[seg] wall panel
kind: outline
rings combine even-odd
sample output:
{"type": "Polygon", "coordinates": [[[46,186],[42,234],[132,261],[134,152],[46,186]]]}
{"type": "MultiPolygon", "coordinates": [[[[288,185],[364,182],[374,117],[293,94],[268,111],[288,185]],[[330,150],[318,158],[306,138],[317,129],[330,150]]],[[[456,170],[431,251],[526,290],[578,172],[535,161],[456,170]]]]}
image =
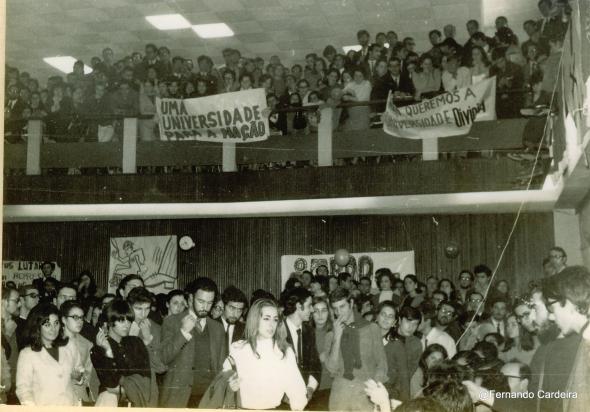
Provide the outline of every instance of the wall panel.
{"type": "MultiPolygon", "coordinates": [[[[368,252],[415,250],[417,275],[422,278],[429,274],[455,279],[460,270],[484,262],[493,268],[507,239],[515,217],[511,214],[484,215],[303,217],[182,220],[163,220],[116,222],[25,223],[4,224],[3,243],[3,258],[7,260],[51,259],[59,262],[65,279],[70,279],[86,268],[96,274],[98,282],[104,287],[108,271],[109,237],[189,234],[195,239],[196,247],[190,251],[178,253],[178,269],[181,287],[197,275],[211,275],[223,288],[232,282],[249,293],[259,287],[270,289],[274,294],[280,290],[280,255],[330,253],[341,247],[351,251],[368,252]],[[444,254],[444,247],[452,240],[460,244],[461,253],[457,259],[449,259],[444,254]]],[[[553,219],[551,213],[522,214],[499,269],[498,278],[508,279],[513,288],[525,288],[530,280],[541,276],[541,260],[553,243],[553,219]]]]}

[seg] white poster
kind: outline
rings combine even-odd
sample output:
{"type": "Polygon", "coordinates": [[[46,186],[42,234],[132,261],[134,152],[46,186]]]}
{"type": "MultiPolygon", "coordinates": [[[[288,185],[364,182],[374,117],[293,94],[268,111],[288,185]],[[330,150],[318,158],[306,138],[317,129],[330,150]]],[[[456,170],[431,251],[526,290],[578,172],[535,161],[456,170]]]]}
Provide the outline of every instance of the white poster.
{"type": "Polygon", "coordinates": [[[464,135],[468,134],[474,121],[496,120],[495,110],[496,78],[494,77],[454,91],[445,93],[430,99],[411,105],[400,107],[395,106],[391,92],[388,97],[386,111],[383,115],[383,131],[392,136],[414,139],[436,138],[441,137],[464,135]]]}
{"type": "MultiPolygon", "coordinates": [[[[3,261],[2,283],[4,286],[6,282],[11,281],[15,283],[17,287],[23,285],[32,284],[33,280],[39,278],[43,277],[41,269],[42,261],[3,261]]],[[[56,262],[50,262],[54,264],[54,268],[52,276],[59,281],[61,280],[61,269],[56,262]]]]}
{"type": "Polygon", "coordinates": [[[181,99],[156,98],[156,104],[159,120],[161,140],[170,141],[196,140],[200,141],[244,143],[266,140],[269,135],[268,113],[263,113],[267,106],[264,88],[258,88],[197,98],[181,99]]]}
{"type": "Polygon", "coordinates": [[[342,272],[347,272],[351,274],[355,280],[359,280],[363,276],[369,276],[372,281],[373,287],[376,288],[376,284],[374,276],[376,270],[382,268],[388,268],[394,273],[400,273],[400,279],[409,274],[415,274],[414,251],[404,251],[400,252],[357,252],[350,253],[351,258],[348,264],[342,267],[338,266],[334,260],[334,255],[283,255],[281,258],[281,287],[282,289],[293,272],[300,273],[306,270],[311,271],[315,277],[318,267],[322,266],[326,266],[330,275],[336,275],[342,272]]]}
{"type": "Polygon", "coordinates": [[[121,279],[130,274],[135,274],[141,276],[147,289],[156,294],[161,293],[167,293],[177,287],[177,236],[153,236],[151,237],[123,237],[110,239],[110,256],[108,290],[111,294],[115,292],[121,279]]]}

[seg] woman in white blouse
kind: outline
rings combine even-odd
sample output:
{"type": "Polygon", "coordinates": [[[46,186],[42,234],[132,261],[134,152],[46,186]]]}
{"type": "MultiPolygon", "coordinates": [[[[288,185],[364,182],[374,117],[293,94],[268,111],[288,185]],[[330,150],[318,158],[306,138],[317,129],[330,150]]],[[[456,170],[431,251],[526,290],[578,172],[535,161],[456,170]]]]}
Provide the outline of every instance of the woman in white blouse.
{"type": "Polygon", "coordinates": [[[490,62],[485,51],[482,47],[478,46],[472,46],[472,59],[470,69],[472,80],[472,84],[475,84],[489,77],[489,72],[490,62]]]}
{"type": "Polygon", "coordinates": [[[83,380],[79,353],[74,345],[62,336],[58,309],[52,304],[40,304],[31,311],[27,320],[27,341],[29,345],[21,351],[18,359],[16,375],[16,394],[21,404],[27,406],[39,406],[43,405],[60,406],[74,406],[80,404],[74,389],[74,384],[80,384],[83,380]]]}
{"type": "MultiPolygon", "coordinates": [[[[353,80],[344,86],[342,100],[346,102],[363,102],[370,101],[370,97],[372,88],[371,83],[365,79],[364,70],[358,67],[353,70],[353,80]]],[[[344,127],[345,130],[363,130],[369,128],[369,117],[370,109],[368,105],[366,106],[347,107],[348,117],[345,122],[344,127]]]]}
{"type": "MultiPolygon", "coordinates": [[[[239,390],[241,407],[245,409],[275,409],[280,405],[284,395],[288,397],[291,410],[303,410],[307,403],[307,392],[305,383],[298,368],[294,352],[286,340],[286,329],[281,318],[278,305],[273,299],[259,299],[252,306],[248,313],[245,330],[245,339],[234,343],[230,347],[230,355],[236,364],[237,376],[230,378],[230,387],[234,390],[239,390]]],[[[225,361],[224,370],[231,370],[230,361],[225,361]]]]}

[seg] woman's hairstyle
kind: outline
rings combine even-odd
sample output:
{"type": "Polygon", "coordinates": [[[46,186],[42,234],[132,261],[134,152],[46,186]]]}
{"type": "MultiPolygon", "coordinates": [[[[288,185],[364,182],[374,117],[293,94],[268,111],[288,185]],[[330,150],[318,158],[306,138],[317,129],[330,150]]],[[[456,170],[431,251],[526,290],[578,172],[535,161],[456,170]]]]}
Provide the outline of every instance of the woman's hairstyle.
{"type": "Polygon", "coordinates": [[[375,274],[377,278],[377,285],[381,290],[381,281],[383,277],[388,277],[390,281],[392,290],[395,279],[390,269],[386,268],[379,268],[375,273],[375,274]]]}
{"type": "Polygon", "coordinates": [[[105,308],[102,313],[103,321],[107,323],[110,326],[114,325],[115,322],[120,321],[127,320],[131,322],[134,320],[135,316],[133,311],[131,307],[127,301],[120,299],[115,299],[108,304],[105,308]]]}
{"type": "Polygon", "coordinates": [[[25,346],[29,344],[33,351],[38,352],[44,347],[41,336],[41,329],[45,323],[49,321],[50,315],[54,315],[57,317],[59,324],[59,332],[56,339],[52,343],[52,347],[58,347],[66,345],[69,339],[63,336],[63,326],[61,323],[59,310],[53,304],[43,303],[44,304],[39,304],[32,309],[27,318],[25,329],[25,346]]]}
{"type": "Polygon", "coordinates": [[[96,293],[97,289],[96,281],[90,271],[86,270],[81,272],[78,278],[78,286],[81,282],[81,280],[84,275],[90,279],[89,285],[83,290],[79,290],[79,292],[84,296],[80,296],[80,298],[85,297],[83,298],[90,297],[94,297],[96,293]]]}
{"type": "Polygon", "coordinates": [[[258,358],[260,356],[257,351],[257,341],[259,324],[262,316],[262,309],[266,307],[271,307],[276,309],[279,319],[279,320],[273,339],[273,343],[280,349],[284,358],[289,345],[286,340],[287,334],[278,303],[275,300],[264,298],[255,301],[248,312],[245,329],[245,339],[250,345],[253,351],[258,358]]]}
{"type": "Polygon", "coordinates": [[[439,280],[437,289],[440,290],[442,290],[441,286],[444,281],[445,283],[445,281],[449,283],[451,288],[451,292],[453,292],[456,290],[455,287],[454,283],[449,279],[447,278],[443,278],[439,280]]]}
{"type": "MultiPolygon", "coordinates": [[[[322,296],[318,297],[313,297],[312,300],[312,307],[313,307],[317,304],[325,304],[328,311],[328,319],[325,326],[325,330],[328,331],[332,331],[333,329],[333,317],[331,309],[329,300],[327,296],[322,296]]],[[[312,315],[311,320],[311,324],[314,328],[316,327],[315,322],[312,315]]]]}
{"type": "Polygon", "coordinates": [[[442,354],[444,359],[448,359],[448,354],[446,349],[442,345],[434,343],[436,344],[431,344],[426,347],[420,358],[419,365],[425,373],[429,369],[426,360],[432,353],[438,352],[442,354]]]}
{"type": "Polygon", "coordinates": [[[76,300],[68,300],[70,301],[65,301],[61,306],[59,310],[60,312],[60,319],[69,316],[69,315],[72,309],[76,308],[80,309],[83,313],[83,317],[85,315],[84,310],[80,302],[76,300]]]}
{"type": "Polygon", "coordinates": [[[131,307],[132,306],[137,303],[149,303],[151,306],[154,302],[154,297],[151,292],[150,292],[144,287],[134,287],[129,293],[127,297],[127,301],[131,307]]]}

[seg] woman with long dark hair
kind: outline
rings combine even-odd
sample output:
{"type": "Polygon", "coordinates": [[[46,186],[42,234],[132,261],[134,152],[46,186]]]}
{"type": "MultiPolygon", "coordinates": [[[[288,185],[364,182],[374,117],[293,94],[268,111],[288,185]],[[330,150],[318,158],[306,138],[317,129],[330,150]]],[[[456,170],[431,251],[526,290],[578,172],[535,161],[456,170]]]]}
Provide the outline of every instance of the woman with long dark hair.
{"type": "MultiPolygon", "coordinates": [[[[230,380],[230,387],[235,391],[240,390],[241,407],[247,409],[274,409],[281,405],[281,401],[286,394],[289,399],[291,410],[303,410],[307,403],[307,392],[305,383],[298,368],[295,355],[291,347],[286,340],[287,332],[276,301],[262,298],[256,301],[248,312],[245,329],[245,339],[234,343],[230,347],[230,355],[234,362],[237,372],[230,380]]],[[[227,360],[224,366],[224,370],[231,370],[231,364],[227,360]]]]}
{"type": "Polygon", "coordinates": [[[425,349],[420,358],[418,368],[412,377],[410,383],[410,387],[411,397],[414,398],[421,395],[421,390],[428,384],[427,379],[429,370],[444,360],[448,358],[447,350],[442,345],[436,344],[431,344],[425,349]]]}
{"type": "Polygon", "coordinates": [[[58,309],[53,304],[40,304],[33,308],[28,316],[25,331],[27,346],[21,350],[18,360],[16,374],[16,394],[21,404],[27,406],[55,405],[64,406],[72,406],[79,405],[79,400],[74,389],[74,385],[80,385],[84,381],[81,369],[80,355],[75,346],[62,333],[62,326],[58,309]]]}
{"type": "Polygon", "coordinates": [[[406,296],[402,302],[402,306],[410,306],[416,308],[423,302],[424,298],[422,291],[419,285],[419,282],[416,276],[412,274],[407,274],[403,280],[404,284],[404,288],[406,292],[406,296]]]}
{"type": "Polygon", "coordinates": [[[326,367],[326,361],[329,355],[334,335],[333,328],[333,317],[327,296],[312,297],[313,313],[311,323],[315,330],[315,336],[316,346],[322,366],[321,379],[318,387],[307,409],[312,410],[328,410],[331,384],[333,379],[326,367]]]}
{"type": "Polygon", "coordinates": [[[92,275],[89,270],[85,270],[79,274],[77,282],[77,298],[83,309],[85,314],[87,314],[91,304],[96,295],[97,289],[96,281],[92,275]]]}

